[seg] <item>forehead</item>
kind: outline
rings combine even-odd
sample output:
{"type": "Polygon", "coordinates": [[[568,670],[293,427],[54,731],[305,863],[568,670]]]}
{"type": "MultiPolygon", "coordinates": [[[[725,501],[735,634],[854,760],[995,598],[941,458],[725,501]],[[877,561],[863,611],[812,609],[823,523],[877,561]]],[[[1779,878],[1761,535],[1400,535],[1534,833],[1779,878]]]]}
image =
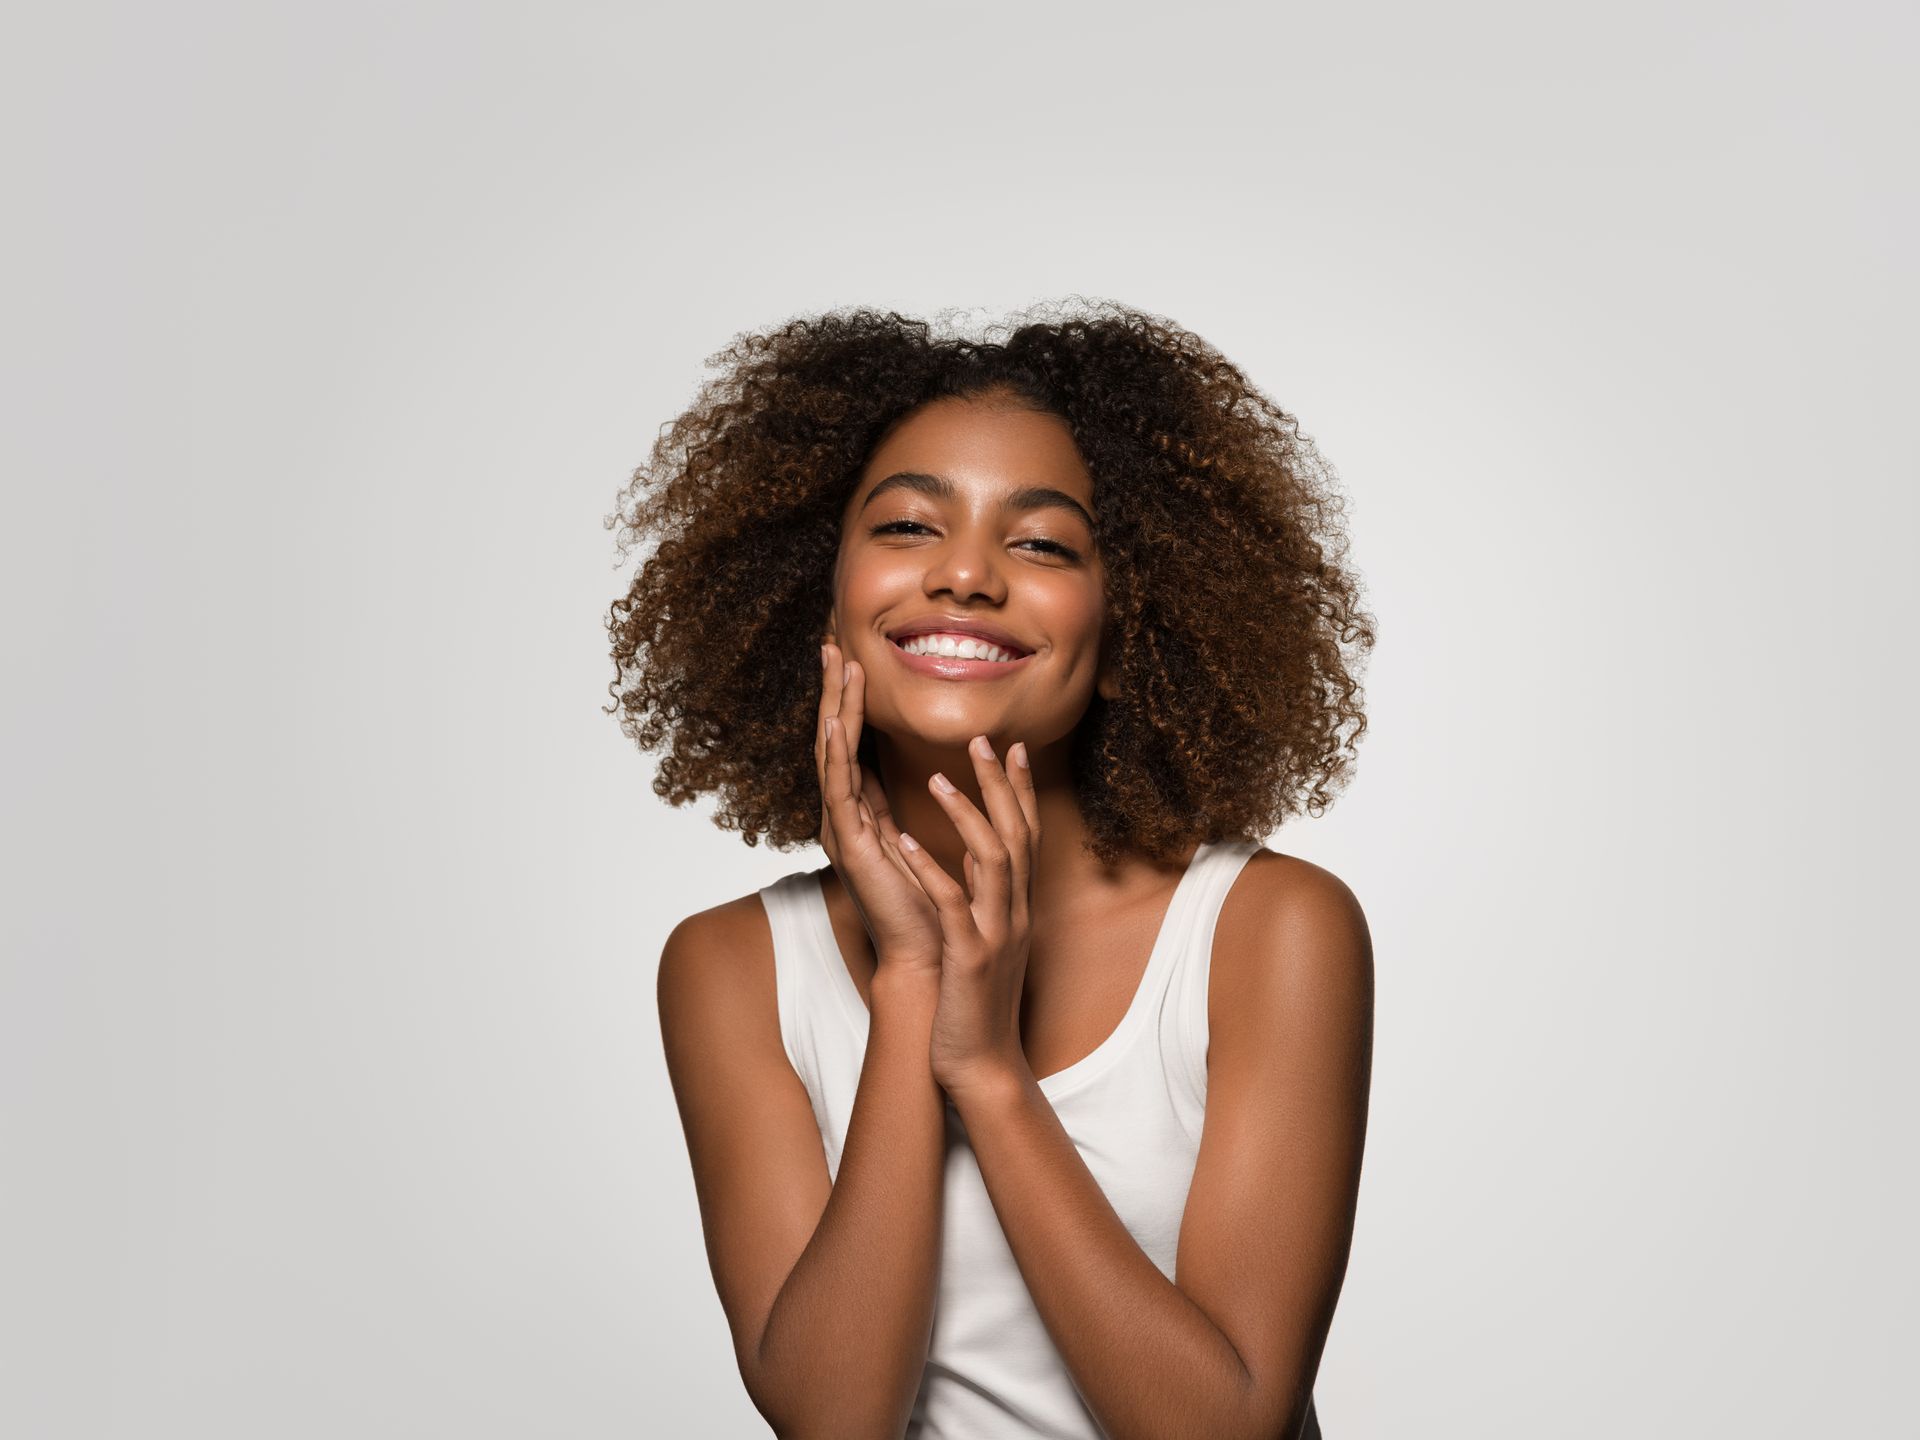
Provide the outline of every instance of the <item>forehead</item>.
{"type": "Polygon", "coordinates": [[[899,422],[871,453],[851,499],[856,505],[879,480],[901,470],[921,471],[947,477],[965,494],[1043,485],[1060,489],[1091,507],[1094,483],[1065,420],[1057,415],[994,401],[945,398],[924,405],[899,422]]]}

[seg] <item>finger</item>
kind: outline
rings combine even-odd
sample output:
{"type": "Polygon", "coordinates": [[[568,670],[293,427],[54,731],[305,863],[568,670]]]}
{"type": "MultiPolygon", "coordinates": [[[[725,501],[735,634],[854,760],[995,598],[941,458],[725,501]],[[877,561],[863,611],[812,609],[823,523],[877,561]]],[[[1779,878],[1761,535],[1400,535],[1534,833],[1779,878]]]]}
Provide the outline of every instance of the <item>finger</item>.
{"type": "Polygon", "coordinates": [[[843,731],[836,716],[828,716],[823,722],[827,748],[827,772],[823,792],[828,814],[833,822],[837,839],[846,847],[855,844],[864,833],[857,805],[857,798],[852,791],[843,731]]]}
{"type": "Polygon", "coordinates": [[[892,814],[889,800],[877,775],[871,770],[861,771],[863,816],[873,824],[879,835],[883,849],[902,875],[918,883],[901,854],[901,832],[892,814]]]}
{"type": "Polygon", "coordinates": [[[1024,914],[1028,895],[1030,850],[1026,817],[1011,782],[988,737],[982,734],[969,743],[969,754],[990,821],[1007,849],[1010,858],[1009,903],[1014,911],[1024,914]]]}
{"type": "Polygon", "coordinates": [[[897,847],[900,833],[892,812],[890,801],[877,774],[871,770],[861,769],[860,776],[862,797],[873,816],[881,835],[897,847]]]}
{"type": "Polygon", "coordinates": [[[857,807],[865,826],[871,829],[883,839],[887,838],[867,797],[864,793],[857,796],[857,807]]]}
{"type": "Polygon", "coordinates": [[[883,837],[881,843],[881,848],[891,862],[903,877],[924,893],[917,876],[906,861],[901,845],[887,840],[883,837]]]}
{"type": "Polygon", "coordinates": [[[1024,741],[1009,747],[1009,758],[1012,764],[1007,773],[1031,834],[1036,838],[1040,830],[1040,819],[1037,795],[1031,769],[1030,758],[1024,741]]]}
{"type": "Polygon", "coordinates": [[[1037,868],[1042,828],[1037,793],[1031,768],[1031,759],[1026,745],[1023,740],[1010,747],[1009,756],[1013,763],[1007,773],[1026,820],[1028,833],[1028,856],[1027,871],[1029,888],[1037,868]]]}
{"type": "MultiPolygon", "coordinates": [[[[864,668],[858,661],[846,660],[843,669],[844,676],[837,715],[846,730],[848,752],[858,771],[858,759],[864,723],[865,685],[866,676],[864,668]]],[[[859,787],[856,773],[856,789],[859,787]]]]}
{"type": "Polygon", "coordinates": [[[936,772],[929,780],[929,789],[955,827],[976,863],[971,878],[973,895],[978,905],[977,913],[982,917],[998,917],[1003,922],[1009,914],[1009,897],[1011,882],[1011,858],[1005,843],[981,811],[943,775],[936,772]]]}
{"type": "Polygon", "coordinates": [[[972,916],[966,891],[952,879],[922,846],[908,834],[902,832],[900,853],[911,873],[934,904],[942,930],[944,943],[950,947],[977,944],[980,938],[972,916]]]}
{"type": "Polygon", "coordinates": [[[838,713],[843,680],[841,655],[838,646],[824,642],[821,647],[822,669],[822,685],[816,721],[816,767],[823,794],[826,786],[826,746],[824,720],[838,713]]]}
{"type": "Polygon", "coordinates": [[[890,805],[876,777],[869,771],[866,776],[863,798],[874,821],[884,847],[902,874],[913,879],[913,873],[902,858],[902,833],[891,812],[890,805]]]}

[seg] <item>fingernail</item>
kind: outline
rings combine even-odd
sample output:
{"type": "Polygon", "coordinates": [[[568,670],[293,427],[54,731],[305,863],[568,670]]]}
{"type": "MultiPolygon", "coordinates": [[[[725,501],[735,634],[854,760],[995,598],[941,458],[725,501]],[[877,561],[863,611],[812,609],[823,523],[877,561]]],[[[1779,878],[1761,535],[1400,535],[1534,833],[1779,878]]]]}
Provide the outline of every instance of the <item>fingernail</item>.
{"type": "Polygon", "coordinates": [[[902,831],[900,836],[902,848],[909,851],[919,851],[922,847],[906,832],[902,831]]]}
{"type": "Polygon", "coordinates": [[[1024,742],[1016,742],[1009,753],[1020,768],[1028,768],[1028,759],[1024,742]]]}
{"type": "Polygon", "coordinates": [[[828,662],[827,647],[823,642],[820,647],[820,660],[823,668],[825,668],[828,662]]]}
{"type": "Polygon", "coordinates": [[[837,722],[836,717],[828,716],[825,721],[825,732],[830,739],[835,732],[837,722]]]}
{"type": "Polygon", "coordinates": [[[995,758],[991,743],[984,734],[975,738],[971,745],[973,752],[981,758],[990,760],[995,758]]]}
{"type": "Polygon", "coordinates": [[[856,662],[849,661],[843,666],[842,683],[843,688],[850,683],[853,668],[856,662]]]}
{"type": "Polygon", "coordinates": [[[943,793],[955,793],[956,787],[942,773],[936,772],[931,778],[935,787],[943,793]]]}

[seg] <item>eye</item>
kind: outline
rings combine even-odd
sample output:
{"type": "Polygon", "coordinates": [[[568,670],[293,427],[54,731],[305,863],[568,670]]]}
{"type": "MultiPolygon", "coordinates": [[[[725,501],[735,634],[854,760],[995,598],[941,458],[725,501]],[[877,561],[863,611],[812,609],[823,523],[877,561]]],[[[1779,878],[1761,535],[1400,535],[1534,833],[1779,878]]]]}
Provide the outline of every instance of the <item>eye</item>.
{"type": "MultiPolygon", "coordinates": [[[[1016,543],[1021,545],[1035,547],[1042,553],[1056,555],[1067,561],[1078,561],[1081,557],[1077,550],[1061,542],[1045,537],[1030,537],[1016,543]]],[[[903,519],[876,525],[871,528],[870,535],[888,534],[931,533],[930,528],[918,521],[903,519]]]]}
{"type": "Polygon", "coordinates": [[[1060,542],[1043,537],[1034,537],[1019,543],[1040,547],[1044,552],[1057,554],[1068,561],[1080,559],[1079,552],[1060,542]]]}

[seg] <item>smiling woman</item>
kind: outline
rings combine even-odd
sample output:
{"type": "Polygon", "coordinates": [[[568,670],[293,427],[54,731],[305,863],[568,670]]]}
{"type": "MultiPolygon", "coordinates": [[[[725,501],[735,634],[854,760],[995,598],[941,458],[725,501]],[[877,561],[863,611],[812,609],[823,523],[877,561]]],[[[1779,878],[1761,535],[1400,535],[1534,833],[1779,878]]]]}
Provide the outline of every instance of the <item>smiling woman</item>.
{"type": "MultiPolygon", "coordinates": [[[[1105,569],[1096,541],[1093,483],[1066,422],[1004,389],[926,402],[888,429],[875,447],[846,503],[824,636],[870,676],[865,692],[874,763],[888,776],[927,762],[927,773],[981,732],[999,749],[1023,739],[1031,753],[1049,755],[1086,712],[1102,657],[1105,569]],[[979,681],[956,691],[940,681],[979,681]],[[924,677],[935,683],[908,686],[908,677],[924,677]]],[[[957,834],[949,858],[960,864],[957,834]]]]}
{"type": "MultiPolygon", "coordinates": [[[[1099,487],[1098,532],[1055,507],[1029,521],[1030,534],[1081,552],[1096,541],[1106,585],[1106,635],[1119,686],[1091,706],[1070,753],[1095,850],[1110,861],[1129,849],[1176,860],[1201,839],[1270,833],[1292,814],[1319,814],[1346,782],[1365,721],[1355,667],[1374,641],[1357,576],[1343,565],[1342,504],[1331,473],[1297,423],[1204,340],[1166,321],[1115,305],[1060,306],[1061,318],[1007,322],[998,341],[942,337],[925,321],[862,309],[797,319],[768,332],[744,334],[707,361],[719,372],[664,430],[608,520],[623,544],[653,551],[609,616],[619,722],[641,747],[661,751],[653,788],[673,805],[714,796],[716,824],[783,849],[818,839],[819,787],[806,738],[814,725],[814,650],[823,635],[852,488],[908,468],[957,481],[947,469],[894,464],[876,477],[868,469],[883,438],[932,401],[1000,392],[1050,418],[1099,487]]],[[[1008,491],[1045,484],[1086,500],[1093,491],[1016,473],[1008,491]]],[[[923,543],[930,537],[909,527],[895,544],[923,543]]]]}
{"type": "Polygon", "coordinates": [[[1354,667],[1372,644],[1329,476],[1295,423],[1199,337],[1137,310],[1097,305],[960,339],[894,313],[840,312],[737,338],[693,407],[665,429],[614,518],[651,553],[609,616],[621,724],[642,747],[665,749],[654,788],[673,804],[714,793],[721,825],[780,848],[818,842],[829,861],[678,921],[660,959],[659,1018],[716,1284],[748,1395],[780,1436],[1318,1437],[1313,1386],[1351,1248],[1371,1068],[1372,956],[1364,914],[1337,876],[1259,844],[1289,814],[1318,812],[1345,780],[1364,721],[1354,667]]]}

